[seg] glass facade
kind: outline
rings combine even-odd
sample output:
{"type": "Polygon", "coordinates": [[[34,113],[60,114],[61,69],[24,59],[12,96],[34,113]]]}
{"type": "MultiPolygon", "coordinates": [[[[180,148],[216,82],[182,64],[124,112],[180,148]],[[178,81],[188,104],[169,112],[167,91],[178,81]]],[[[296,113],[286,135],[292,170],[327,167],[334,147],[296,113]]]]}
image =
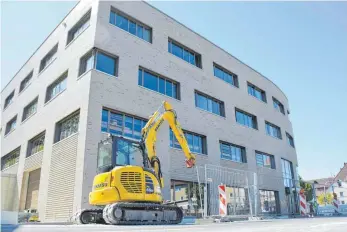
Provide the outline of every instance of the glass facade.
{"type": "Polygon", "coordinates": [[[259,190],[260,200],[260,204],[261,212],[264,214],[276,214],[280,212],[279,207],[278,192],[276,191],[263,190],[259,190]]]}
{"type": "Polygon", "coordinates": [[[8,154],[2,157],[1,158],[1,170],[2,170],[11,166],[19,162],[20,148],[19,146],[18,148],[14,150],[8,154]]]}
{"type": "Polygon", "coordinates": [[[116,12],[111,10],[110,14],[110,18],[109,22],[114,25],[138,37],[150,43],[152,42],[152,29],[149,27],[135,20],[131,19],[124,15],[119,12],[116,12]]]}
{"type": "Polygon", "coordinates": [[[139,69],[138,78],[138,85],[142,86],[146,88],[150,89],[165,95],[177,99],[179,99],[179,84],[176,82],[170,80],[161,76],[154,74],[148,71],[141,68],[139,69]]]}
{"type": "Polygon", "coordinates": [[[29,104],[29,105],[24,108],[23,113],[22,121],[23,121],[32,115],[36,113],[37,109],[38,98],[36,98],[36,99],[29,104]]]}
{"type": "Polygon", "coordinates": [[[214,76],[215,76],[234,86],[237,87],[238,87],[238,79],[237,75],[234,74],[219,66],[215,64],[214,63],[213,69],[214,67],[214,76]]]}
{"type": "Polygon", "coordinates": [[[191,64],[200,68],[201,68],[201,55],[197,54],[189,49],[169,39],[168,44],[168,52],[182,59],[191,64]]]}
{"type": "Polygon", "coordinates": [[[250,114],[240,110],[236,109],[235,108],[236,118],[236,122],[242,125],[252,128],[257,129],[257,120],[256,116],[250,114]]]}
{"type": "Polygon", "coordinates": [[[264,91],[261,89],[249,83],[248,84],[248,93],[258,99],[264,102],[268,102],[266,100],[266,95],[265,91],[264,91]]]}
{"type": "Polygon", "coordinates": [[[275,164],[275,160],[273,155],[266,154],[258,151],[256,151],[256,160],[257,166],[259,166],[274,169],[276,168],[275,164]]]}
{"type": "Polygon", "coordinates": [[[60,77],[59,77],[57,81],[56,81],[47,88],[46,98],[46,102],[47,102],[52,99],[60,93],[66,89],[67,85],[67,79],[68,73],[66,72],[60,77]]]}
{"type": "Polygon", "coordinates": [[[244,147],[238,146],[233,144],[222,142],[220,142],[220,144],[221,158],[238,162],[246,163],[246,152],[244,147]]]}
{"type": "Polygon", "coordinates": [[[279,111],[283,114],[285,115],[285,112],[283,104],[277,100],[277,99],[273,97],[273,105],[275,109],[279,111]]]}
{"type": "Polygon", "coordinates": [[[224,107],[224,103],[223,102],[208,96],[197,92],[195,92],[195,99],[196,107],[200,108],[218,115],[225,117],[224,107]]]}
{"type": "Polygon", "coordinates": [[[289,161],[285,159],[281,159],[282,171],[284,182],[284,186],[287,187],[291,187],[289,188],[295,187],[295,183],[293,179],[294,179],[293,167],[292,162],[289,161]]]}
{"type": "MultiPolygon", "coordinates": [[[[184,130],[184,134],[189,146],[191,152],[193,152],[199,154],[207,154],[206,143],[206,137],[202,135],[197,134],[185,131],[184,130]]],[[[171,129],[170,130],[170,145],[171,147],[181,149],[181,147],[173,133],[171,129]]]]}
{"type": "Polygon", "coordinates": [[[265,122],[266,132],[267,135],[278,138],[278,139],[282,139],[281,131],[280,127],[277,126],[271,123],[267,122],[265,122]]]}

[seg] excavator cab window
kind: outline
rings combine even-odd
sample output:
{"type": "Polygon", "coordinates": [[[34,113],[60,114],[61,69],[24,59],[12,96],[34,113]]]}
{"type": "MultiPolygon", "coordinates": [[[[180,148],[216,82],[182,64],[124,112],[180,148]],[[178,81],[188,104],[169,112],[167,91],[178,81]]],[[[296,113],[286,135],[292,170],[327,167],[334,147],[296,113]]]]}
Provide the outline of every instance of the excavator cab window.
{"type": "Polygon", "coordinates": [[[97,163],[98,173],[100,173],[111,170],[113,168],[112,161],[112,139],[111,137],[103,141],[99,142],[98,147],[97,163]]]}

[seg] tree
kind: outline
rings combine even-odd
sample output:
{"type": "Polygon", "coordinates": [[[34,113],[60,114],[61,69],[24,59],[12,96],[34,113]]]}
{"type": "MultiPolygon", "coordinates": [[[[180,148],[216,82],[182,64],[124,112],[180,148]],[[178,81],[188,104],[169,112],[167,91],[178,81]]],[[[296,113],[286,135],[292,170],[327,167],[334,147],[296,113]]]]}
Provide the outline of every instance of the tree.
{"type": "Polygon", "coordinates": [[[319,205],[332,204],[333,200],[333,194],[331,193],[325,193],[327,194],[322,193],[322,194],[318,196],[317,200],[319,205]]]}
{"type": "Polygon", "coordinates": [[[312,184],[302,181],[304,180],[300,177],[302,176],[299,176],[299,180],[301,189],[304,189],[304,192],[306,199],[307,202],[311,201],[313,198],[313,193],[312,184]]]}

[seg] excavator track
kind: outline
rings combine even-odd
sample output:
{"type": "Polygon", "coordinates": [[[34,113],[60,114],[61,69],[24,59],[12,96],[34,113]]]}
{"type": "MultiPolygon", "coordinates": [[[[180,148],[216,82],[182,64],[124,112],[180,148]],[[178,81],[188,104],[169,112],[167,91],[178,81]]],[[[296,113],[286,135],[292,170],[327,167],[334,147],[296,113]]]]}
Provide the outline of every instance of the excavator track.
{"type": "Polygon", "coordinates": [[[164,205],[152,203],[133,203],[121,202],[108,205],[104,208],[103,214],[104,220],[107,224],[118,225],[160,225],[177,224],[181,222],[183,217],[183,212],[179,207],[171,205],[164,205]]]}
{"type": "Polygon", "coordinates": [[[102,208],[100,209],[84,209],[77,212],[71,219],[72,222],[76,224],[106,224],[105,220],[103,218],[103,210],[102,208]]]}

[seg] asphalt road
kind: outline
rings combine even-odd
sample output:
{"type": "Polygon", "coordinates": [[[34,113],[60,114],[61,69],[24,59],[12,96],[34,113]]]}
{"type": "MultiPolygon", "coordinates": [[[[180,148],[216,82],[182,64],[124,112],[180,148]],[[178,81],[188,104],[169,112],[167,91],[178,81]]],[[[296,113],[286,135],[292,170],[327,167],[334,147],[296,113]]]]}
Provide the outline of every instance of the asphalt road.
{"type": "Polygon", "coordinates": [[[17,227],[3,226],[1,231],[6,232],[14,231],[17,232],[33,232],[31,231],[40,232],[90,232],[127,231],[136,231],[147,232],[151,231],[155,232],[168,231],[215,231],[222,232],[226,231],[249,232],[347,232],[347,217],[341,217],[337,218],[312,218],[290,219],[281,219],[266,221],[268,220],[260,221],[250,221],[226,223],[221,223],[190,225],[157,226],[122,226],[100,225],[34,225],[36,224],[28,225],[21,225],[17,227]]]}

